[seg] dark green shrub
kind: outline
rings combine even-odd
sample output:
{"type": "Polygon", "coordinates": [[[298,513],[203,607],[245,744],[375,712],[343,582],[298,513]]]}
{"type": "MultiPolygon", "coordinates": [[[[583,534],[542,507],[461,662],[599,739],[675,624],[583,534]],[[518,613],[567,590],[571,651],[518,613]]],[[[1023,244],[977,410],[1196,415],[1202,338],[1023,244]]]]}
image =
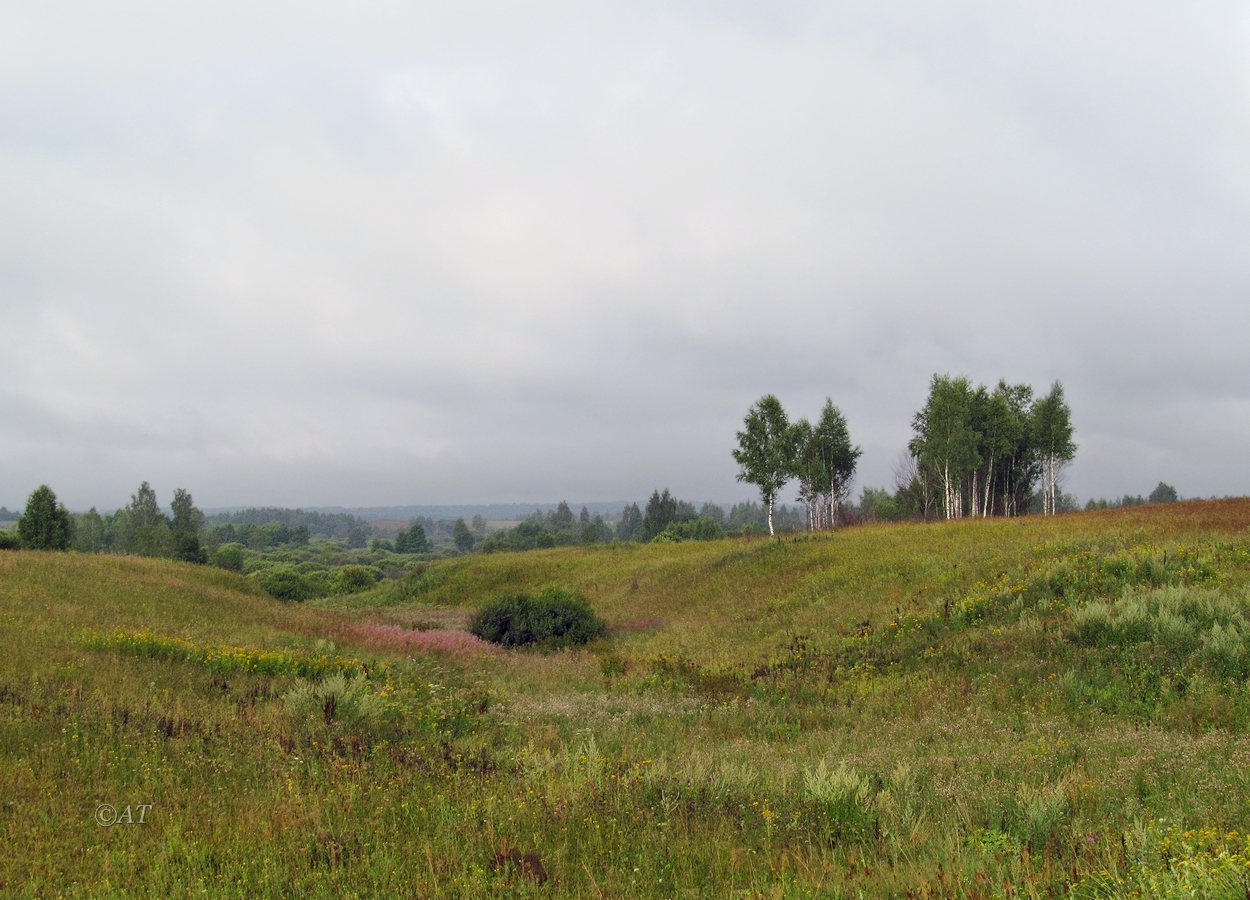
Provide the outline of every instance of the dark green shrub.
{"type": "Polygon", "coordinates": [[[338,595],[355,593],[373,587],[380,578],[381,573],[374,568],[356,564],[349,564],[339,568],[330,581],[330,588],[331,592],[338,595]]]}
{"type": "Polygon", "coordinates": [[[657,543],[670,543],[694,540],[702,541],[719,539],[725,536],[723,528],[715,521],[706,517],[701,517],[683,522],[672,522],[651,540],[657,543]]]}
{"type": "Polygon", "coordinates": [[[289,566],[275,566],[254,572],[248,577],[270,595],[276,598],[289,601],[299,602],[314,598],[321,593],[316,585],[289,566]]]}
{"type": "Polygon", "coordinates": [[[0,550],[16,550],[21,549],[21,541],[18,535],[13,532],[0,530],[0,550]]]}
{"type": "Polygon", "coordinates": [[[213,565],[230,571],[241,572],[244,566],[245,554],[242,545],[238,543],[227,543],[220,546],[212,555],[211,560],[213,565]]]}
{"type": "Polygon", "coordinates": [[[557,647],[581,644],[606,634],[606,626],[583,596],[562,588],[550,587],[533,597],[523,594],[502,597],[490,602],[474,615],[469,631],[482,639],[508,647],[531,645],[557,647]]]}
{"type": "Polygon", "coordinates": [[[205,565],[208,561],[208,553],[201,545],[198,534],[192,533],[175,534],[174,543],[174,558],[182,561],[205,565]]]}

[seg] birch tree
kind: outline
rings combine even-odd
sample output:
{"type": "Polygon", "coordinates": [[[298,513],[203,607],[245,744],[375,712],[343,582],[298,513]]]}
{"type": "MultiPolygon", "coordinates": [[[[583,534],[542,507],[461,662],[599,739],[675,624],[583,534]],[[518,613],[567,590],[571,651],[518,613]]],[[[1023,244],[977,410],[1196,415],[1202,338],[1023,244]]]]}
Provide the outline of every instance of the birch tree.
{"type": "MultiPolygon", "coordinates": [[[[1021,443],[1027,439],[1027,407],[1018,408],[1013,401],[1013,390],[1001,379],[993,393],[988,395],[985,405],[980,448],[982,463],[981,495],[973,500],[980,505],[980,516],[994,515],[996,499],[1003,498],[1000,508],[1002,515],[1008,515],[1008,504],[1005,498],[1011,491],[1014,458],[1025,455],[1021,443]]],[[[1029,396],[1031,389],[1021,386],[1029,396]]]]}
{"type": "Polygon", "coordinates": [[[1010,385],[1001,379],[995,390],[995,396],[1002,398],[1007,408],[1003,425],[1004,438],[1003,445],[1011,444],[1009,451],[997,462],[1001,475],[996,485],[1000,498],[1000,513],[1005,516],[1018,515],[1028,509],[1040,471],[1037,451],[1033,441],[1031,421],[1033,400],[1033,389],[1026,384],[1010,385]]]}
{"type": "Polygon", "coordinates": [[[737,433],[738,447],[733,450],[733,457],[740,467],[737,480],[755,485],[759,488],[766,511],[769,534],[774,535],[773,515],[776,496],[792,475],[794,468],[794,431],[779,400],[772,393],[763,397],[750,408],[744,420],[744,430],[737,433]]]}
{"type": "Polygon", "coordinates": [[[1061,382],[1055,381],[1048,393],[1033,405],[1031,420],[1033,442],[1037,449],[1041,463],[1043,514],[1052,515],[1056,513],[1059,500],[1059,476],[1063,466],[1073,458],[1077,448],[1073,440],[1073,428],[1071,422],[1071,412],[1065,400],[1061,382]]]}
{"type": "Polygon", "coordinates": [[[826,478],[813,435],[814,431],[810,422],[805,419],[800,419],[793,424],[791,439],[795,449],[793,474],[799,483],[798,500],[803,503],[806,511],[807,529],[811,531],[818,528],[818,510],[819,500],[826,478]]]}
{"type": "Polygon", "coordinates": [[[953,378],[948,375],[933,375],[927,404],[913,419],[914,437],[908,446],[921,467],[929,470],[941,488],[945,519],[957,519],[963,517],[965,488],[970,486],[970,477],[981,460],[977,451],[978,437],[971,423],[973,395],[968,379],[964,377],[953,378]]]}
{"type": "Polygon", "coordinates": [[[846,420],[840,410],[827,397],[820,419],[812,430],[811,438],[818,461],[817,469],[821,474],[820,490],[822,501],[817,515],[823,527],[837,527],[840,508],[849,495],[858,459],[863,454],[859,447],[852,445],[846,420]]]}

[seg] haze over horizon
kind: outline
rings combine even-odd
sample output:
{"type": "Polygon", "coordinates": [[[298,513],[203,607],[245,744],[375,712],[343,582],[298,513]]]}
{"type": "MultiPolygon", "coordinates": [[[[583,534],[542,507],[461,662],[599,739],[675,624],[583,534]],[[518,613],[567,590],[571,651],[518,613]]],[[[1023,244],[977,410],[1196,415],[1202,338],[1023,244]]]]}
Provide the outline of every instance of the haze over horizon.
{"type": "Polygon", "coordinates": [[[121,506],[144,479],[166,504],[175,487],[189,488],[200,506],[387,506],[639,498],[666,486],[685,500],[750,498],[729,453],[748,406],[764,393],[778,394],[791,416],[816,417],[827,395],[841,408],[863,453],[857,485],[888,486],[934,372],[963,374],[978,382],[1064,383],[1079,447],[1063,488],[1081,498],[1146,493],[1162,479],[1188,497],[1250,493],[1250,385],[1244,351],[1250,323],[1250,11],[1243,4],[1071,3],[1024,9],[978,3],[576,4],[219,4],[203,9],[137,2],[123,15],[99,5],[8,4],[0,13],[0,283],[5,371],[0,393],[0,504],[18,508],[36,485],[48,482],[71,509],[121,506]]]}

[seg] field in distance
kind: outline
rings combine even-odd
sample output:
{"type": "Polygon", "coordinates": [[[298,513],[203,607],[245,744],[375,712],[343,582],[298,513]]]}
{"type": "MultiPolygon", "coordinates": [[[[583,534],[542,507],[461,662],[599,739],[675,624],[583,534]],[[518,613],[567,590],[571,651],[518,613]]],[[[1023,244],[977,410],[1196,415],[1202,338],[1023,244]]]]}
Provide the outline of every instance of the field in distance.
{"type": "Polygon", "coordinates": [[[158,560],[34,552],[0,552],[0,756],[5,808],[0,893],[38,895],[136,893],[271,895],[918,896],[1244,896],[1250,871],[1250,500],[1227,500],[1023,519],[858,527],[810,537],[571,548],[440,560],[364,594],[287,605],[225,571],[158,560]],[[578,651],[503,651],[464,632],[471,610],[497,595],[555,585],[582,592],[610,625],[609,635],[578,651]]]}

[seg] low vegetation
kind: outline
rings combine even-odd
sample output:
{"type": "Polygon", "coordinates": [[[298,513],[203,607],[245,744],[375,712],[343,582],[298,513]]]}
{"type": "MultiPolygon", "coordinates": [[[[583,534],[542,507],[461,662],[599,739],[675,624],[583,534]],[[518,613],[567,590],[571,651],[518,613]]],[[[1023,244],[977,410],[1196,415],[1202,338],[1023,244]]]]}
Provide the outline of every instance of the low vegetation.
{"type": "Polygon", "coordinates": [[[804,537],[627,544],[474,555],[425,563],[401,580],[295,603],[276,600],[237,572],[158,559],[30,551],[0,553],[0,765],[6,788],[0,891],[6,894],[492,895],[1039,896],[1244,896],[1250,871],[1250,690],[1250,500],[1176,503],[1060,516],[872,526],[804,537]],[[468,634],[471,619],[492,597],[538,596],[552,584],[584,597],[609,630],[588,644],[540,653],[505,649],[468,634]],[[117,811],[150,803],[142,825],[117,811]]]}
{"type": "Polygon", "coordinates": [[[492,600],[476,612],[469,625],[469,631],[481,639],[507,647],[536,646],[547,649],[580,645],[604,635],[608,629],[583,596],[561,588],[549,587],[532,596],[525,594],[513,594],[492,600]]]}

